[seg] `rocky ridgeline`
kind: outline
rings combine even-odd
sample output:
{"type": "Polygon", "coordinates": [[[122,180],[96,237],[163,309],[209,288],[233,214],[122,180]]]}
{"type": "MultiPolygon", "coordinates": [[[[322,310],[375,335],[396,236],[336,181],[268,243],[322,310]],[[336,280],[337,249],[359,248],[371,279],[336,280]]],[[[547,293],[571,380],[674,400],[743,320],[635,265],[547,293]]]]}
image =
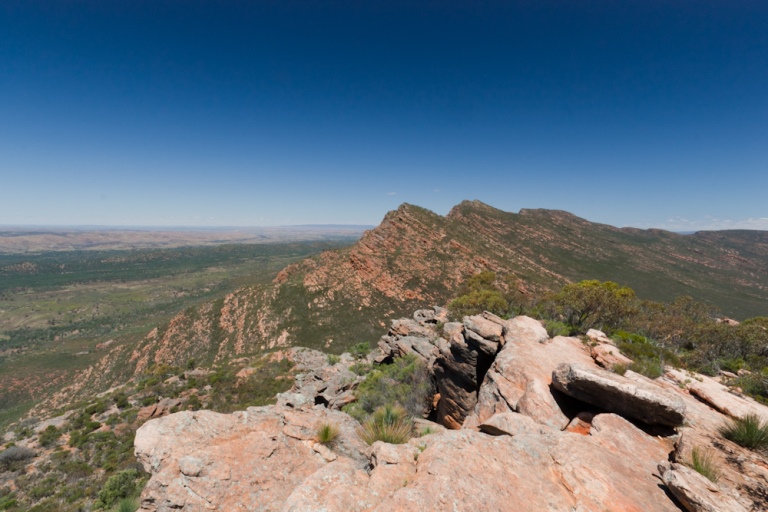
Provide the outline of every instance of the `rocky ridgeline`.
{"type": "Polygon", "coordinates": [[[768,509],[768,465],[764,457],[725,440],[717,431],[729,418],[754,412],[768,418],[768,408],[736,394],[715,379],[669,368],[664,376],[654,381],[628,370],[623,376],[605,369],[628,361],[600,331],[590,331],[588,341],[569,337],[550,338],[538,321],[524,316],[505,321],[488,313],[466,318],[461,323],[447,322],[445,309],[418,310],[412,319],[395,320],[368,361],[381,363],[410,353],[424,361],[436,384],[434,419],[446,428],[434,424],[432,433],[397,446],[378,442],[369,447],[359,439],[356,420],[338,409],[354,400],[355,387],[363,380],[349,369],[356,360],[347,354],[331,366],[320,352],[292,349],[302,368],[291,391],[278,395],[277,404],[224,415],[208,411],[180,412],[146,422],[136,433],[135,454],[152,476],[140,499],[143,511],[213,510],[236,511],[387,511],[391,510],[528,511],[755,511],[768,509]],[[692,449],[710,449],[722,476],[716,484],[689,468],[692,449]],[[318,443],[317,426],[327,423],[337,424],[341,433],[333,444],[318,443]]]}

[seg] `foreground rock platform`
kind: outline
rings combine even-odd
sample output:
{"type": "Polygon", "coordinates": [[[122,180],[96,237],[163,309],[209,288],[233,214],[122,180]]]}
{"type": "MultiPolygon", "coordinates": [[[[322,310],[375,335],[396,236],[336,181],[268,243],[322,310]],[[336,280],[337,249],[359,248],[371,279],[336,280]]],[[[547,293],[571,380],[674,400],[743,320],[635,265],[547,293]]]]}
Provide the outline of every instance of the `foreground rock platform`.
{"type": "MultiPolygon", "coordinates": [[[[277,404],[229,414],[205,411],[176,413],[149,421],[137,431],[135,446],[137,457],[152,476],[141,497],[142,512],[201,511],[423,511],[427,510],[484,511],[724,511],[768,511],[768,462],[762,454],[748,451],[721,437],[719,427],[745,410],[766,416],[768,408],[709,378],[668,368],[664,376],[653,380],[628,370],[622,375],[605,370],[605,353],[594,353],[594,344],[570,337],[549,338],[539,322],[525,316],[506,321],[488,314],[442,324],[442,310],[420,310],[413,318],[396,321],[368,362],[411,354],[422,359],[437,387],[433,414],[446,428],[397,446],[380,442],[368,447],[358,438],[358,422],[336,408],[352,399],[357,380],[347,372],[354,359],[345,355],[333,366],[320,353],[301,352],[307,360],[291,391],[277,396],[277,404]],[[710,452],[722,475],[716,484],[688,468],[694,448],[710,452]],[[340,434],[332,444],[319,444],[316,439],[316,427],[327,422],[338,426],[340,434]]],[[[591,333],[610,347],[603,333],[591,333]]]]}

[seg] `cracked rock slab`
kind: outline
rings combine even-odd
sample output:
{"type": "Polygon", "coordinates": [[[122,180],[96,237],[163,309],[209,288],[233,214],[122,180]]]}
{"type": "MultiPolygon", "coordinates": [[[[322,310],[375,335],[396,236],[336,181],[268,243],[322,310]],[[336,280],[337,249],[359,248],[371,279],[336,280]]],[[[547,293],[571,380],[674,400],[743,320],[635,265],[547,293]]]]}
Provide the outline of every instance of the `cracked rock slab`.
{"type": "Polygon", "coordinates": [[[680,426],[684,422],[686,407],[682,399],[649,382],[631,381],[617,374],[580,364],[563,363],[556,368],[552,375],[552,384],[554,388],[574,398],[626,417],[641,421],[649,425],[680,426]]]}

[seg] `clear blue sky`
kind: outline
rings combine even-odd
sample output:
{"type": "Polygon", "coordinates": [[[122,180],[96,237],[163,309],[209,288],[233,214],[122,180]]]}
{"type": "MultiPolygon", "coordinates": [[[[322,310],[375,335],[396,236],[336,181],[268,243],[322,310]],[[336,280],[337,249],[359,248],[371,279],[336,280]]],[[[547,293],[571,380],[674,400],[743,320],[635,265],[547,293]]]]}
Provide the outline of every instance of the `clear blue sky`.
{"type": "Polygon", "coordinates": [[[768,229],[768,2],[763,0],[463,1],[166,1],[4,1],[0,3],[0,224],[203,225],[272,225],[318,223],[374,224],[404,201],[444,214],[462,199],[478,199],[509,212],[530,207],[564,209],[588,219],[615,225],[679,229],[742,227],[768,229]]]}

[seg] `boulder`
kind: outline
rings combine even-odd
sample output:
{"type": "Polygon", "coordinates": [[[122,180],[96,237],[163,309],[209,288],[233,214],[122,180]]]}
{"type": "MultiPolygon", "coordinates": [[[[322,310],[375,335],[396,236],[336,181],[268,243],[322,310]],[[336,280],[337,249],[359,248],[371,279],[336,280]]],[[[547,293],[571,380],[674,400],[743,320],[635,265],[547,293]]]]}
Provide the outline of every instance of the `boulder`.
{"type": "Polygon", "coordinates": [[[660,464],[658,468],[665,485],[688,512],[747,512],[746,508],[733,498],[722,492],[718,486],[699,473],[685,466],[673,463],[660,464]]]}
{"type": "Polygon", "coordinates": [[[591,348],[591,355],[597,364],[606,369],[612,369],[618,365],[623,365],[627,367],[633,363],[633,361],[624,355],[612,344],[600,343],[591,348]]]}
{"type": "Polygon", "coordinates": [[[134,446],[137,458],[152,476],[141,495],[141,511],[156,512],[211,510],[241,511],[256,510],[279,511],[296,488],[309,477],[328,465],[335,464],[363,475],[368,464],[367,448],[356,434],[357,422],[347,415],[321,407],[307,407],[297,410],[268,405],[229,414],[221,414],[208,411],[182,412],[149,421],[137,430],[134,446]],[[331,448],[314,450],[317,427],[325,421],[339,426],[340,434],[331,448]],[[330,458],[328,450],[336,456],[330,458]]]}
{"type": "Polygon", "coordinates": [[[476,333],[479,337],[495,343],[502,343],[503,335],[503,330],[502,325],[487,319],[481,315],[463,317],[463,321],[465,328],[469,331],[476,333]]]}
{"type": "Polygon", "coordinates": [[[465,426],[481,424],[495,414],[505,412],[517,412],[527,415],[539,423],[560,431],[568,425],[569,419],[562,411],[550,388],[553,370],[561,363],[575,361],[587,364],[594,364],[584,345],[578,338],[555,337],[551,342],[541,343],[542,337],[546,337],[546,332],[537,321],[524,317],[517,317],[510,322],[506,343],[497,356],[485,376],[477,398],[477,404],[471,416],[466,419],[465,426]]]}
{"type": "Polygon", "coordinates": [[[613,345],[614,343],[605,333],[599,330],[595,329],[589,329],[586,333],[586,337],[592,342],[596,343],[613,345]]]}
{"type": "Polygon", "coordinates": [[[631,381],[619,375],[582,364],[570,363],[563,363],[556,368],[552,375],[552,384],[554,388],[574,398],[626,417],[641,421],[650,425],[662,425],[674,427],[681,425],[685,418],[685,405],[681,398],[666,392],[661,388],[645,382],[631,381]]]}
{"type": "Polygon", "coordinates": [[[480,511],[513,510],[524,512],[605,510],[679,512],[678,508],[667,496],[655,475],[657,462],[666,458],[667,445],[647,435],[622,418],[607,413],[594,435],[584,436],[553,431],[540,426],[544,433],[535,431],[536,427],[523,418],[533,431],[511,435],[490,436],[471,430],[451,431],[419,440],[426,447],[418,456],[417,471],[392,493],[382,499],[373,510],[378,511],[396,510],[401,511],[448,510],[474,512],[480,511]]]}
{"type": "Polygon", "coordinates": [[[734,418],[739,418],[751,414],[756,414],[762,417],[764,421],[768,421],[768,409],[764,406],[749,398],[737,395],[731,392],[729,388],[709,377],[699,374],[668,368],[664,374],[686,388],[690,393],[716,410],[734,418]]]}

